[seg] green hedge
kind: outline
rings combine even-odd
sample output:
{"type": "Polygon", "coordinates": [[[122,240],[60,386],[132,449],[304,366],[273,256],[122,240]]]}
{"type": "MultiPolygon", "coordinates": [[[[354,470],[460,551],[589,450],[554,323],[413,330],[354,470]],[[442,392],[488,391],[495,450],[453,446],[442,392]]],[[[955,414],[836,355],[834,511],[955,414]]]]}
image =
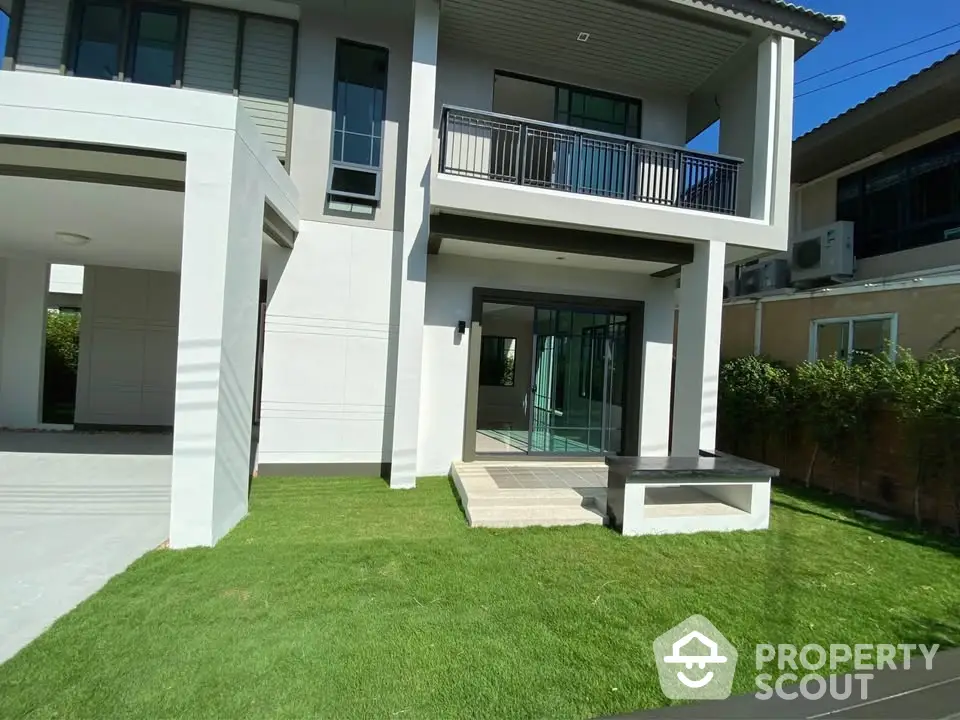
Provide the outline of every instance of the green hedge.
{"type": "Polygon", "coordinates": [[[43,417],[45,422],[73,422],[72,411],[75,400],[78,363],[79,357],[79,313],[50,310],[47,315],[44,374],[43,417]]]}
{"type": "Polygon", "coordinates": [[[771,437],[778,437],[784,447],[799,433],[805,433],[815,441],[804,481],[809,485],[821,452],[833,461],[841,460],[857,468],[857,500],[860,494],[859,470],[871,445],[872,425],[879,416],[892,414],[903,430],[908,454],[917,475],[913,478],[915,518],[920,521],[920,497],[931,475],[956,477],[956,444],[960,437],[960,358],[952,354],[938,354],[919,360],[902,347],[896,353],[897,361],[866,354],[855,357],[852,363],[834,359],[802,364],[791,369],[767,358],[751,356],[727,360],[720,365],[718,394],[719,443],[736,454],[748,445],[761,448],[759,455],[766,457],[765,445],[771,437]]]}

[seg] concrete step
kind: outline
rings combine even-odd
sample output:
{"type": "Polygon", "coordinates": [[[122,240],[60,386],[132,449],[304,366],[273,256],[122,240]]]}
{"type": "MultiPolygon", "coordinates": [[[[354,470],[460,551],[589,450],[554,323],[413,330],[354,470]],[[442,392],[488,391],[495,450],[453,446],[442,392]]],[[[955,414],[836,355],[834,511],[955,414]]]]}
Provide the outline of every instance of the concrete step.
{"type": "Polygon", "coordinates": [[[499,507],[495,506],[475,507],[471,505],[466,511],[471,527],[507,528],[533,526],[563,526],[587,524],[602,525],[605,517],[596,510],[575,506],[571,507],[529,506],[499,507]]]}
{"type": "Polygon", "coordinates": [[[598,502],[605,505],[605,490],[599,489],[595,492],[590,492],[582,494],[572,490],[552,489],[540,490],[500,490],[493,493],[475,493],[470,495],[468,503],[469,508],[490,507],[570,507],[574,508],[584,506],[594,507],[598,502]]]}

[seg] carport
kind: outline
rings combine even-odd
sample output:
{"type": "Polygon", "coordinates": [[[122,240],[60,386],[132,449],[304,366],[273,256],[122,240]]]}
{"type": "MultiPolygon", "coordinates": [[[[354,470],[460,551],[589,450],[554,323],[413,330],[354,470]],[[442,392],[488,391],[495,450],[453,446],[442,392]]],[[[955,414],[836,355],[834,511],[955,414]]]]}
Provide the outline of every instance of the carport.
{"type": "Polygon", "coordinates": [[[212,545],[244,516],[247,510],[263,245],[293,246],[299,225],[296,188],[235,97],[124,83],[22,73],[0,73],[0,322],[0,590],[0,660],[143,553],[167,540],[172,548],[212,545]],[[85,266],[75,427],[44,428],[40,419],[49,265],[53,262],[85,266]]]}

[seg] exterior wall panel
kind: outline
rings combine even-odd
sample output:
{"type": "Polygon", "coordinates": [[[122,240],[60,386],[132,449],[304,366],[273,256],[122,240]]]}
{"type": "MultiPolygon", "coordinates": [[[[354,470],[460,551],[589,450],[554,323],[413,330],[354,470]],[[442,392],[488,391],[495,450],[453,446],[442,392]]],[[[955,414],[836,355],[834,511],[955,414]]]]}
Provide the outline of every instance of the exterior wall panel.
{"type": "Polygon", "coordinates": [[[25,4],[16,62],[16,69],[40,72],[59,73],[67,30],[69,5],[68,0],[28,0],[25,4]]]}
{"type": "Polygon", "coordinates": [[[391,314],[392,248],[399,240],[395,232],[317,222],[304,222],[293,251],[275,247],[264,248],[268,272],[268,305],[266,317],[259,456],[260,464],[323,464],[388,462],[390,457],[393,392],[389,355],[396,336],[396,321],[391,314]]]}
{"type": "Polygon", "coordinates": [[[290,78],[295,28],[291,24],[258,18],[247,18],[244,24],[244,31],[239,90],[241,103],[254,121],[266,141],[282,159],[286,155],[289,114],[290,78]]]}
{"type": "Polygon", "coordinates": [[[187,40],[184,59],[183,87],[232,94],[234,84],[237,44],[237,35],[239,27],[239,15],[233,12],[194,8],[190,10],[187,40]]]}
{"type": "Polygon", "coordinates": [[[173,426],[178,333],[179,277],[176,273],[92,266],[85,267],[80,339],[80,356],[75,423],[84,424],[173,426]]]}

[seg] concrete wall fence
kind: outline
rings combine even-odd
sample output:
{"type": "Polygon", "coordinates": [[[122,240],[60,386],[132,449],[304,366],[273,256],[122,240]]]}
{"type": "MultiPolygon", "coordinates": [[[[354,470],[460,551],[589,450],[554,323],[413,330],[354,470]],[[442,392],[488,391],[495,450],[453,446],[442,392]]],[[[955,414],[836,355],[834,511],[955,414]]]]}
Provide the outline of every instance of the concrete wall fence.
{"type": "Polygon", "coordinates": [[[757,302],[724,305],[721,346],[721,356],[728,359],[758,353],[793,366],[809,358],[810,324],[816,320],[892,313],[898,315],[896,345],[910,349],[914,355],[922,357],[936,350],[960,352],[960,315],[956,312],[960,305],[960,284],[945,285],[839,295],[835,296],[804,297],[762,302],[761,325],[757,344],[757,302]]]}

